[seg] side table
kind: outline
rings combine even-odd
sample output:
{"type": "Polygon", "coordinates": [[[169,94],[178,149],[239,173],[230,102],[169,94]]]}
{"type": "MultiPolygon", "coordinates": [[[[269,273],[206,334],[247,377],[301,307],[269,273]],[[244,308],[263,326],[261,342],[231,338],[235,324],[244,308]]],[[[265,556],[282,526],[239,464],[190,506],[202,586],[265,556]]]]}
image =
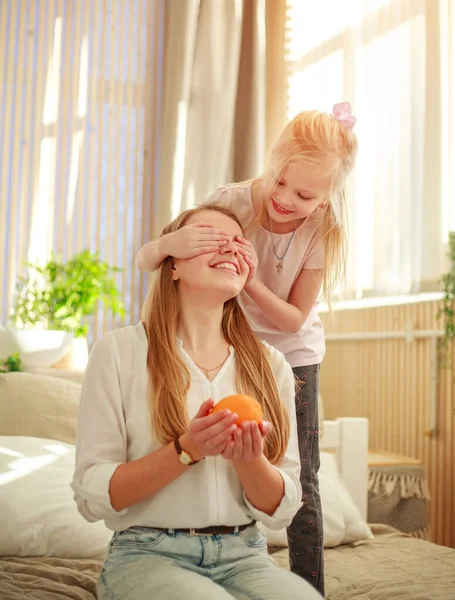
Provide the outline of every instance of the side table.
{"type": "Polygon", "coordinates": [[[430,539],[430,531],[428,519],[427,502],[430,497],[423,464],[417,459],[381,451],[369,452],[368,513],[368,522],[386,524],[412,536],[423,539],[430,539]]]}

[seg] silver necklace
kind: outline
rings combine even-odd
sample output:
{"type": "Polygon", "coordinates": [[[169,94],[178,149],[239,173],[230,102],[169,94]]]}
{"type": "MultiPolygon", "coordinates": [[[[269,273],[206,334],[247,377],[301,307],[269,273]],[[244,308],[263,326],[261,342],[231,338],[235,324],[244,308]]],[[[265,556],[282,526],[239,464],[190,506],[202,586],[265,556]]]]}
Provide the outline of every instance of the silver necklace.
{"type": "MultiPolygon", "coordinates": [[[[295,234],[298,225],[297,224],[292,234],[285,250],[281,257],[277,255],[275,244],[272,238],[272,248],[274,255],[278,262],[275,265],[278,273],[280,273],[283,267],[283,262],[282,262],[288,251],[291,243],[295,234]]],[[[269,217],[268,211],[266,211],[267,220],[270,232],[273,233],[269,217]]]]}

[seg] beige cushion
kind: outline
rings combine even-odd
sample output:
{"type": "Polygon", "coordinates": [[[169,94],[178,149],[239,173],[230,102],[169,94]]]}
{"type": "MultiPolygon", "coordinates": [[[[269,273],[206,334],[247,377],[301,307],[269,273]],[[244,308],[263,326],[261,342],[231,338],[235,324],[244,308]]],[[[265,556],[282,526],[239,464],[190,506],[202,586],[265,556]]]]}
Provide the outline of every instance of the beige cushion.
{"type": "Polygon", "coordinates": [[[23,436],[52,439],[72,444],[75,444],[77,416],[81,385],[76,383],[48,376],[25,373],[9,373],[0,375],[0,435],[23,436]]]}

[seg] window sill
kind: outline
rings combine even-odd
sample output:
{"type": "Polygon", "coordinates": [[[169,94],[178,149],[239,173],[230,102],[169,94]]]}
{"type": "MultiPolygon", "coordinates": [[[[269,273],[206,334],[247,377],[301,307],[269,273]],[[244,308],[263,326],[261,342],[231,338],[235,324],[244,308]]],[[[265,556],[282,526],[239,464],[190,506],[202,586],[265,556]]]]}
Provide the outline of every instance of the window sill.
{"type": "MultiPolygon", "coordinates": [[[[441,300],[444,295],[440,292],[434,292],[430,293],[425,293],[396,296],[380,297],[365,298],[357,300],[341,301],[332,303],[332,309],[334,312],[348,310],[356,310],[370,308],[376,308],[390,306],[409,304],[428,302],[441,300]]],[[[325,313],[329,312],[327,304],[325,302],[321,302],[318,307],[318,313],[325,313]]]]}

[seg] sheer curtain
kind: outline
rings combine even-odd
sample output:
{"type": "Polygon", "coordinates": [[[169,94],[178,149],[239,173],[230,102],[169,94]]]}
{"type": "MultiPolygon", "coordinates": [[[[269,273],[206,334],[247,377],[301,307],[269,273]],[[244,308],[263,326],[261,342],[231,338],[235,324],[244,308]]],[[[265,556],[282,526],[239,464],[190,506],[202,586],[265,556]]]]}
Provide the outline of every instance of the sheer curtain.
{"type": "MultiPolygon", "coordinates": [[[[150,236],[156,184],[160,99],[163,72],[162,59],[165,0],[116,0],[112,2],[23,2],[3,0],[0,6],[0,39],[2,43],[2,67],[0,71],[0,280],[0,326],[5,325],[13,301],[18,274],[25,275],[28,262],[45,263],[53,252],[65,262],[82,249],[98,250],[102,259],[123,269],[117,275],[117,283],[126,304],[126,322],[137,322],[148,280],[134,268],[135,253],[150,236]]],[[[122,325],[121,321],[102,308],[90,322],[91,342],[104,331],[122,325]]]]}
{"type": "Polygon", "coordinates": [[[441,120],[443,125],[441,129],[442,181],[442,217],[444,241],[447,244],[449,231],[455,231],[455,2],[451,0],[441,0],[439,20],[441,27],[440,45],[441,57],[441,80],[442,84],[441,101],[441,120]]]}
{"type": "MultiPolygon", "coordinates": [[[[265,152],[267,103],[266,90],[266,70],[267,0],[166,0],[165,69],[159,187],[159,201],[156,212],[154,235],[158,235],[162,227],[186,207],[203,202],[216,187],[232,181],[250,177],[261,170],[265,152]]],[[[281,8],[284,23],[285,4],[281,8]]],[[[284,24],[281,30],[284,36],[284,24]]]]}
{"type": "MultiPolygon", "coordinates": [[[[453,119],[453,109],[444,90],[443,55],[451,50],[442,47],[444,20],[441,2],[420,0],[353,0],[343,3],[336,0],[322,0],[317,4],[307,0],[288,0],[289,73],[288,84],[288,118],[303,109],[316,108],[330,112],[335,101],[349,100],[358,119],[356,127],[360,148],[356,173],[351,183],[350,224],[350,250],[346,288],[339,293],[344,298],[412,293],[437,288],[437,281],[444,264],[444,245],[450,220],[453,229],[453,209],[449,207],[449,191],[443,187],[443,164],[448,176],[451,171],[443,145],[450,146],[449,139],[454,133],[446,134],[448,119],[453,119]]],[[[447,33],[446,46],[454,43],[447,33]]],[[[447,12],[451,2],[447,0],[447,12]]]]}

